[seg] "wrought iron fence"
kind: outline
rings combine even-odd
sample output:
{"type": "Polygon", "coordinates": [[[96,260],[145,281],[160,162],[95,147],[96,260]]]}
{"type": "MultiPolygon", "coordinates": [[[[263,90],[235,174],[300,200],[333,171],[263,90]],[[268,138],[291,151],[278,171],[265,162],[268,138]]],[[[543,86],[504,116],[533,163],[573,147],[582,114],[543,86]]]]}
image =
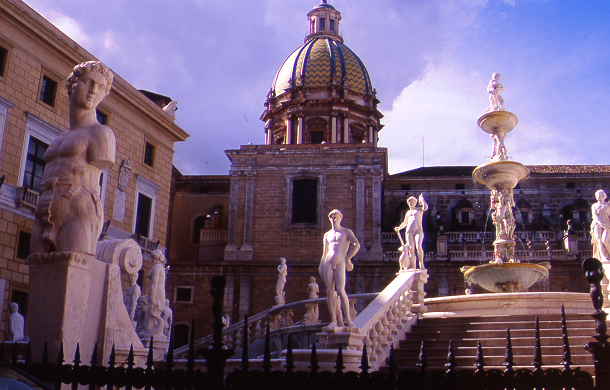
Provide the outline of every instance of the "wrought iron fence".
{"type": "MultiPolygon", "coordinates": [[[[222,344],[222,323],[221,319],[225,282],[224,278],[217,276],[212,281],[214,339],[209,349],[196,352],[205,356],[208,372],[196,367],[193,329],[192,325],[188,357],[185,368],[176,369],[171,352],[164,362],[153,362],[153,343],[151,342],[145,367],[136,367],[132,347],[126,362],[115,362],[114,347],[107,366],[98,362],[95,348],[89,365],[82,364],[78,345],[71,363],[67,363],[61,347],[55,363],[50,362],[45,349],[41,363],[33,363],[29,345],[23,358],[19,357],[17,343],[13,343],[12,365],[59,390],[64,383],[75,390],[81,385],[93,388],[158,389],[194,390],[199,389],[233,389],[237,390],[276,389],[356,390],[360,389],[417,390],[572,389],[607,389],[610,382],[610,345],[606,331],[606,314],[601,311],[600,284],[603,277],[601,266],[588,262],[587,279],[592,285],[591,295],[594,303],[597,334],[593,336],[597,341],[590,342],[584,347],[592,353],[596,379],[588,372],[579,367],[573,368],[565,316],[562,310],[562,335],[563,355],[562,368],[544,367],[538,320],[536,324],[534,357],[531,368],[514,368],[511,334],[507,328],[504,369],[486,369],[484,351],[479,341],[474,367],[458,367],[451,340],[448,346],[447,359],[444,369],[428,368],[425,341],[421,346],[418,363],[413,368],[399,370],[395,363],[393,348],[383,369],[371,373],[366,344],[362,350],[360,372],[345,371],[342,348],[338,349],[334,371],[320,371],[316,346],[311,349],[309,371],[296,371],[291,343],[289,339],[283,370],[272,370],[269,332],[266,333],[264,355],[261,368],[255,368],[247,353],[242,353],[241,367],[225,375],[225,362],[234,352],[222,344]]],[[[4,359],[6,346],[4,342],[0,345],[0,359],[4,359]]],[[[248,336],[247,324],[243,333],[244,341],[248,336]]],[[[173,331],[169,348],[173,349],[173,331]]]]}

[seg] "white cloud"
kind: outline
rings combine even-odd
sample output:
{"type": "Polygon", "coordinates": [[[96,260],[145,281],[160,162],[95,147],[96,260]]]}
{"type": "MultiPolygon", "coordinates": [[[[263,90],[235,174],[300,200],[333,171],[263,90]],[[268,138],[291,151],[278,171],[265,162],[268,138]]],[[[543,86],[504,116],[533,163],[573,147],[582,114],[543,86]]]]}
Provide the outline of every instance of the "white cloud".
{"type": "Polygon", "coordinates": [[[384,112],[385,116],[383,122],[386,126],[380,134],[380,146],[390,147],[390,172],[395,173],[422,166],[422,144],[421,137],[425,138],[425,165],[476,165],[485,161],[483,157],[489,153],[488,137],[476,125],[476,119],[484,111],[486,104],[484,78],[479,75],[467,75],[449,66],[435,66],[429,65],[423,78],[414,82],[403,90],[399,97],[395,100],[390,111],[384,112]]]}
{"type": "Polygon", "coordinates": [[[80,45],[86,47],[92,42],[91,38],[84,32],[80,24],[72,18],[52,8],[47,2],[35,0],[28,0],[28,5],[50,22],[56,27],[69,37],[80,45]]]}

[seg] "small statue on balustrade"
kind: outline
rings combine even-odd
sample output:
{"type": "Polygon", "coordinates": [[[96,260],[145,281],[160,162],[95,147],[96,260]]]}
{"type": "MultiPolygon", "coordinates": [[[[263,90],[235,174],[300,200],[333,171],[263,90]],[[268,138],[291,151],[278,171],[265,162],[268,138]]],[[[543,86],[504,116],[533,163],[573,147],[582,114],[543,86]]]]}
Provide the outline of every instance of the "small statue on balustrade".
{"type": "MultiPolygon", "coordinates": [[[[319,308],[317,303],[306,303],[305,306],[308,309],[304,317],[305,324],[315,324],[319,322],[319,308]]],[[[319,287],[316,282],[315,277],[311,276],[309,280],[310,280],[308,287],[308,299],[318,299],[319,287]]]]}
{"type": "Polygon", "coordinates": [[[19,307],[16,302],[9,303],[9,309],[10,313],[8,317],[7,332],[7,341],[22,342],[29,341],[29,338],[25,334],[25,322],[24,318],[18,311],[19,307]]]}
{"type": "Polygon", "coordinates": [[[280,258],[280,263],[281,263],[278,267],[278,280],[276,284],[275,293],[276,294],[275,299],[276,306],[285,304],[285,293],[283,290],[287,280],[287,271],[286,258],[280,258]]]}

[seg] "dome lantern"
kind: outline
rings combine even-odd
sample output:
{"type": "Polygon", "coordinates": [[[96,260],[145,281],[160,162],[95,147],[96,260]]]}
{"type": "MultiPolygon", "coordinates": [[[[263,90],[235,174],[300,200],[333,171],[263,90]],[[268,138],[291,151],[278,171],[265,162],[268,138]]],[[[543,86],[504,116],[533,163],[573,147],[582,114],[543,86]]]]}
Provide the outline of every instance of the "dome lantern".
{"type": "Polygon", "coordinates": [[[305,43],[315,37],[326,37],[343,42],[343,39],[339,32],[339,23],[341,19],[341,13],[335,9],[332,5],[328,4],[326,0],[322,0],[322,2],[311,10],[307,15],[309,22],[309,34],[305,37],[305,43]]]}

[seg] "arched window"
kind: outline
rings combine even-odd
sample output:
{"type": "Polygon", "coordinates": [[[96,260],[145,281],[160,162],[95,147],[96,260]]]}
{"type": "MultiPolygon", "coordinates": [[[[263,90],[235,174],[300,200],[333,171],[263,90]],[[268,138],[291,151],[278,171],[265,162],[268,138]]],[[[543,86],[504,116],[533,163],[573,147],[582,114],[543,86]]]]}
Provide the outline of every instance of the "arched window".
{"type": "Polygon", "coordinates": [[[201,242],[200,241],[200,230],[205,227],[206,215],[203,215],[196,218],[193,223],[193,241],[191,242],[197,243],[201,242]]]}

